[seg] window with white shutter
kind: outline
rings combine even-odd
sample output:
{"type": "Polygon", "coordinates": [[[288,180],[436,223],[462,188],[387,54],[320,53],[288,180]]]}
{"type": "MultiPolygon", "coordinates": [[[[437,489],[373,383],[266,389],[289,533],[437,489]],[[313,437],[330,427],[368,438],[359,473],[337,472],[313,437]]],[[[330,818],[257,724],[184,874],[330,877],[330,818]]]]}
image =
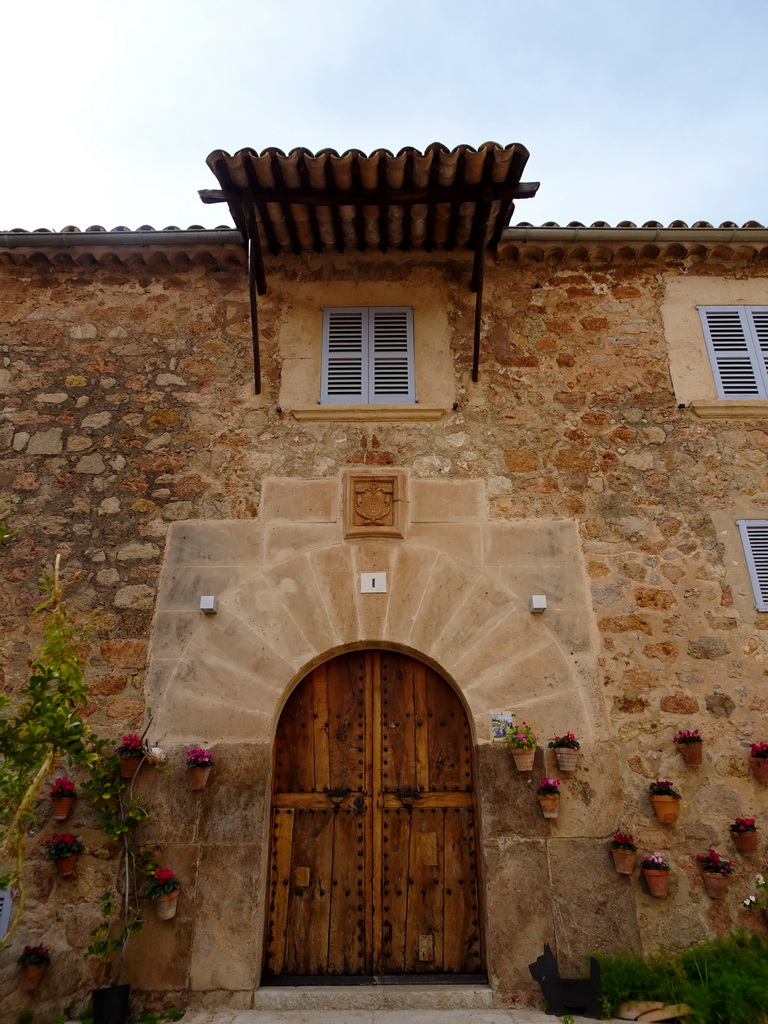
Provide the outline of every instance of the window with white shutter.
{"type": "Polygon", "coordinates": [[[323,309],[323,334],[321,404],[337,404],[415,403],[413,343],[413,311],[411,307],[348,307],[323,309]]]}
{"type": "Polygon", "coordinates": [[[738,522],[753,589],[757,611],[768,611],[768,520],[740,520],[738,522]]]}
{"type": "Polygon", "coordinates": [[[699,306],[699,311],[719,397],[726,399],[768,399],[768,306],[699,306]]]}
{"type": "Polygon", "coordinates": [[[8,931],[10,921],[12,906],[12,902],[10,890],[0,889],[0,940],[4,939],[8,931]]]}

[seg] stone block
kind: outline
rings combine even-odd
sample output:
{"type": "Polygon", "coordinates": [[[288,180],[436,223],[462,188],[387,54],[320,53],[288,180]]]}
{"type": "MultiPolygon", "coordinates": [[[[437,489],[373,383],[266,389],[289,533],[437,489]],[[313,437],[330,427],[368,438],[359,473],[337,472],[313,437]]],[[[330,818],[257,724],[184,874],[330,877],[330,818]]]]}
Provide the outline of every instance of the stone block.
{"type": "Polygon", "coordinates": [[[539,568],[548,565],[563,565],[566,561],[580,560],[580,541],[576,524],[564,521],[555,522],[543,520],[534,522],[518,523],[489,523],[485,528],[485,565],[530,565],[539,568]]]}
{"type": "Polygon", "coordinates": [[[161,992],[187,989],[188,984],[195,917],[195,903],[197,895],[197,864],[200,853],[198,845],[190,843],[180,844],[169,843],[150,850],[158,867],[170,867],[181,883],[176,914],[173,919],[166,921],[158,920],[151,900],[142,901],[144,924],[141,932],[129,942],[125,965],[126,976],[130,977],[135,991],[161,992]]]}
{"type": "Polygon", "coordinates": [[[454,556],[474,565],[482,565],[483,540],[482,529],[479,525],[466,525],[458,523],[422,523],[412,525],[409,531],[409,542],[454,556]]]}
{"type": "Polygon", "coordinates": [[[486,518],[486,501],[484,480],[435,480],[423,479],[412,481],[410,487],[410,518],[413,523],[479,522],[486,518]]]}
{"type": "Polygon", "coordinates": [[[417,547],[411,543],[407,545],[399,545],[395,550],[395,558],[392,569],[392,587],[397,599],[389,602],[387,609],[387,618],[384,627],[384,638],[396,641],[409,637],[417,616],[438,555],[433,551],[417,547]]]}
{"type": "Polygon", "coordinates": [[[315,574],[309,556],[303,556],[283,562],[264,573],[265,579],[286,606],[299,619],[297,623],[312,651],[323,652],[336,645],[337,639],[334,625],[329,617],[323,598],[327,593],[327,581],[315,574]]]}
{"type": "Polygon", "coordinates": [[[219,616],[229,610],[233,597],[233,593],[241,584],[246,575],[245,571],[233,566],[185,566],[168,567],[163,572],[160,578],[157,599],[157,612],[181,612],[185,613],[200,612],[200,597],[204,595],[215,595],[219,601],[219,616]]]}
{"type": "Polygon", "coordinates": [[[264,528],[252,521],[236,521],[214,522],[189,520],[170,524],[166,549],[166,564],[173,566],[236,566],[251,567],[263,564],[264,552],[264,528]]]}
{"type": "Polygon", "coordinates": [[[436,639],[442,632],[446,624],[462,604],[480,576],[480,570],[448,555],[440,555],[434,566],[410,633],[410,643],[414,649],[432,656],[436,639]]]}
{"type": "Polygon", "coordinates": [[[354,642],[361,638],[358,621],[356,596],[354,592],[355,584],[355,572],[350,545],[337,546],[314,552],[309,558],[316,578],[322,582],[321,593],[331,622],[334,626],[339,642],[344,644],[354,642]]]}
{"type": "Polygon", "coordinates": [[[583,976],[589,972],[584,959],[592,953],[613,953],[617,951],[641,951],[640,932],[635,912],[633,891],[627,877],[618,875],[614,868],[605,839],[601,837],[553,841],[548,844],[549,874],[558,962],[563,973],[572,976],[583,976]]]}
{"type": "Polygon", "coordinates": [[[335,478],[315,480],[310,479],[268,478],[263,481],[260,514],[261,521],[283,520],[312,523],[328,523],[337,521],[340,492],[340,482],[335,478]]]}
{"type": "Polygon", "coordinates": [[[332,522],[326,523],[297,523],[285,521],[268,523],[265,528],[265,565],[274,564],[317,549],[335,546],[341,542],[341,524],[332,522]]]}

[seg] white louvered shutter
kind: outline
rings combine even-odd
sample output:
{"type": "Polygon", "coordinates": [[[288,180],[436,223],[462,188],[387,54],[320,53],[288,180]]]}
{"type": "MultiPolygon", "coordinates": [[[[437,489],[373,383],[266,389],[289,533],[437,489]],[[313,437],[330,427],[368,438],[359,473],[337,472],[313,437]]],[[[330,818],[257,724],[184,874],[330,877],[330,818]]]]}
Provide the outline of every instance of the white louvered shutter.
{"type": "Polygon", "coordinates": [[[738,521],[755,598],[756,607],[758,611],[768,611],[768,520],[738,521]]]}
{"type": "Polygon", "coordinates": [[[321,402],[328,404],[359,404],[368,402],[367,357],[368,310],[364,308],[333,308],[323,310],[323,337],[321,402]]]}
{"type": "Polygon", "coordinates": [[[413,317],[411,307],[372,307],[369,312],[369,343],[370,351],[369,374],[369,401],[376,403],[406,403],[415,401],[413,362],[413,317]]]}
{"type": "Polygon", "coordinates": [[[0,889],[0,940],[4,939],[7,933],[9,926],[12,907],[12,900],[9,890],[0,889]]]}
{"type": "Polygon", "coordinates": [[[719,398],[768,398],[768,307],[708,306],[699,309],[719,398]]]}

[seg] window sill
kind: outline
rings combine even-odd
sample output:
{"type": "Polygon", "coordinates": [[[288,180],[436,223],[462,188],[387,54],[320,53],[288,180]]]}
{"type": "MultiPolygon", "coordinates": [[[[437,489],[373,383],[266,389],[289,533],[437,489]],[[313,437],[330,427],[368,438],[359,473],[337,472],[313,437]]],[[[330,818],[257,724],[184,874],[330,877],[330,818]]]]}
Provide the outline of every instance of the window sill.
{"type": "Polygon", "coordinates": [[[768,419],[768,399],[708,399],[704,400],[694,400],[688,406],[696,416],[703,419],[768,419]]]}
{"type": "Polygon", "coordinates": [[[357,405],[318,405],[294,408],[289,412],[298,421],[382,422],[393,422],[437,421],[442,417],[446,410],[442,407],[431,407],[419,405],[383,404],[357,405]]]}

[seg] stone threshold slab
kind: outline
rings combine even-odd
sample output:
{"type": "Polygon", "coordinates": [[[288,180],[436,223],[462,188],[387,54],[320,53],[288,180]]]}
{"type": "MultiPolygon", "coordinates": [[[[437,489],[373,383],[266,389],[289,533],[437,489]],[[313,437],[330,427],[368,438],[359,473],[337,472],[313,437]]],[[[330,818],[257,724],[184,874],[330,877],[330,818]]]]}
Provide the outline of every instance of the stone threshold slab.
{"type": "MultiPolygon", "coordinates": [[[[492,1008],[493,994],[489,986],[438,985],[381,985],[351,986],[268,986],[258,989],[254,994],[254,1009],[259,1011],[352,1010],[475,1010],[492,1008]]],[[[246,1024],[246,1019],[237,1024],[246,1024]]]]}

